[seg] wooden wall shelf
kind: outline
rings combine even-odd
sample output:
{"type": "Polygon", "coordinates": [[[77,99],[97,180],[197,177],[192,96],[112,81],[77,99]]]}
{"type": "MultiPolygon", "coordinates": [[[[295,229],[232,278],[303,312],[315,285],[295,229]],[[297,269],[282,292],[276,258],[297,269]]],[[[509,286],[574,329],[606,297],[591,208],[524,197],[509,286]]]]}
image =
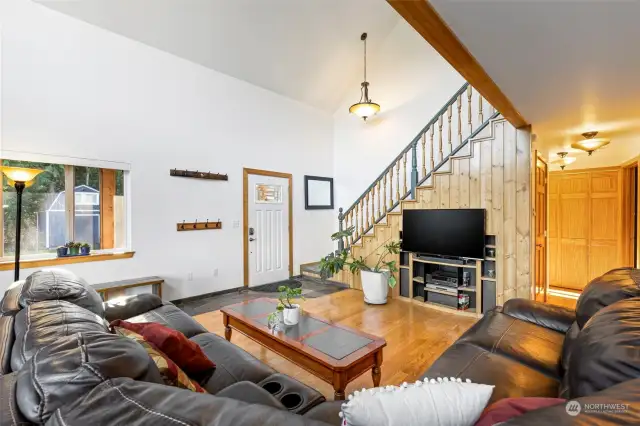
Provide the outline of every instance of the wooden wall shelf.
{"type": "Polygon", "coordinates": [[[228,181],[228,175],[224,174],[220,174],[208,172],[192,171],[188,170],[170,169],[170,176],[179,177],[195,178],[200,179],[215,180],[228,181]]]}
{"type": "Polygon", "coordinates": [[[221,229],[223,223],[219,221],[215,222],[208,222],[210,221],[202,222],[195,222],[191,222],[187,223],[188,222],[177,223],[177,231],[187,231],[206,230],[221,229]]]}

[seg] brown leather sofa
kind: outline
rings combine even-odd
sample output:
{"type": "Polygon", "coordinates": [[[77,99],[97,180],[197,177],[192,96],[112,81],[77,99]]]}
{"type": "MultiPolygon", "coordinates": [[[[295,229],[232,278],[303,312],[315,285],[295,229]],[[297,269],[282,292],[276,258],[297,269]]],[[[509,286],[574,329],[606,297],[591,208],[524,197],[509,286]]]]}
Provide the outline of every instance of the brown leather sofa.
{"type": "Polygon", "coordinates": [[[539,425],[552,423],[556,426],[573,425],[615,425],[640,424],[640,269],[620,268],[609,272],[589,283],[579,298],[575,311],[524,299],[513,299],[489,312],[444,352],[422,377],[451,377],[470,378],[473,382],[495,385],[491,402],[510,397],[557,397],[579,401],[584,408],[589,404],[617,404],[626,406],[617,410],[594,409],[574,417],[567,414],[565,404],[533,411],[510,421],[507,425],[539,425]]]}
{"type": "Polygon", "coordinates": [[[0,304],[0,425],[37,424],[62,425],[230,425],[339,425],[340,402],[327,402],[319,392],[283,374],[278,373],[243,350],[207,330],[177,307],[150,294],[133,296],[113,303],[103,303],[99,295],[82,279],[64,270],[49,270],[37,272],[10,286],[0,304]],[[142,347],[134,342],[109,333],[107,324],[113,319],[125,319],[131,322],[158,322],[180,331],[199,345],[216,364],[216,369],[208,377],[196,378],[209,394],[200,394],[164,385],[159,372],[142,347]]]}

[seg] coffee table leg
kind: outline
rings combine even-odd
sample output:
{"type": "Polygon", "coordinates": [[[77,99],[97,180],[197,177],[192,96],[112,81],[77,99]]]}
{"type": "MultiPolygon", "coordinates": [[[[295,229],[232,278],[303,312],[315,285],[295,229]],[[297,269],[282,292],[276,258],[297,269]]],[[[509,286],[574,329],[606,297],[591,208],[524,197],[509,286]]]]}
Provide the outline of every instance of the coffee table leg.
{"type": "Polygon", "coordinates": [[[230,326],[229,325],[229,319],[228,315],[224,314],[223,315],[223,323],[225,327],[225,338],[228,342],[229,341],[231,340],[232,330],[230,326]]]}
{"type": "Polygon", "coordinates": [[[336,401],[345,399],[346,378],[344,374],[334,372],[333,375],[334,399],[336,401]]]}
{"type": "Polygon", "coordinates": [[[381,379],[381,367],[380,369],[382,362],[382,351],[380,351],[375,354],[374,359],[375,364],[373,368],[372,369],[372,376],[374,387],[379,387],[381,379]]]}

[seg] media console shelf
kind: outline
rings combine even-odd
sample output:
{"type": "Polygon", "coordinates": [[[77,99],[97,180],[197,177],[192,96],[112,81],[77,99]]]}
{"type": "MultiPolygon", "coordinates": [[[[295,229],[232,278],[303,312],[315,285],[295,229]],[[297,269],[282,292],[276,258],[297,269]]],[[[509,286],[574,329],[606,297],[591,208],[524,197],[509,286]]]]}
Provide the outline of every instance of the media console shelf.
{"type": "Polygon", "coordinates": [[[409,252],[400,252],[400,286],[399,295],[401,299],[427,306],[432,308],[465,316],[478,317],[482,316],[482,260],[468,260],[461,264],[459,261],[448,262],[444,259],[425,258],[409,252]],[[453,287],[449,290],[442,288],[427,287],[428,280],[427,276],[436,271],[445,271],[460,277],[460,282],[457,288],[453,287]],[[458,298],[460,294],[468,295],[470,308],[463,310],[457,308],[458,298]],[[469,283],[466,287],[461,284],[466,276],[469,283]]]}

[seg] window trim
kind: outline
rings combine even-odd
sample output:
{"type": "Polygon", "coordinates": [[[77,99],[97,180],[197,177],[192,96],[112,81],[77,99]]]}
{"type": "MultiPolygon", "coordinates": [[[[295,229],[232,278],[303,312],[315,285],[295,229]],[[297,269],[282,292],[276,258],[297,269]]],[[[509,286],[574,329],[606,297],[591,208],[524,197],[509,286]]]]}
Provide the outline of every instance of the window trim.
{"type": "MultiPolygon", "coordinates": [[[[63,165],[65,172],[65,205],[66,227],[66,241],[74,241],[75,216],[75,191],[68,191],[67,188],[75,188],[75,174],[74,167],[88,167],[100,169],[100,179],[102,179],[102,169],[121,170],[123,174],[123,182],[124,202],[123,209],[125,213],[125,248],[112,248],[92,250],[91,255],[68,258],[59,258],[53,253],[21,254],[21,269],[34,268],[42,266],[49,266],[63,264],[81,263],[104,260],[112,260],[132,257],[135,252],[131,245],[131,215],[129,198],[130,194],[130,164],[111,161],[94,160],[74,157],[66,157],[44,154],[2,150],[0,160],[0,166],[2,160],[25,161],[63,165]]],[[[0,247],[0,271],[14,269],[14,256],[5,256],[4,249],[4,214],[0,214],[0,236],[2,243],[0,247]]],[[[0,206],[3,201],[3,192],[0,187],[0,206]]],[[[100,234],[102,238],[102,225],[104,221],[100,220],[100,234]]],[[[100,215],[101,219],[103,211],[101,206],[100,215]]]]}

